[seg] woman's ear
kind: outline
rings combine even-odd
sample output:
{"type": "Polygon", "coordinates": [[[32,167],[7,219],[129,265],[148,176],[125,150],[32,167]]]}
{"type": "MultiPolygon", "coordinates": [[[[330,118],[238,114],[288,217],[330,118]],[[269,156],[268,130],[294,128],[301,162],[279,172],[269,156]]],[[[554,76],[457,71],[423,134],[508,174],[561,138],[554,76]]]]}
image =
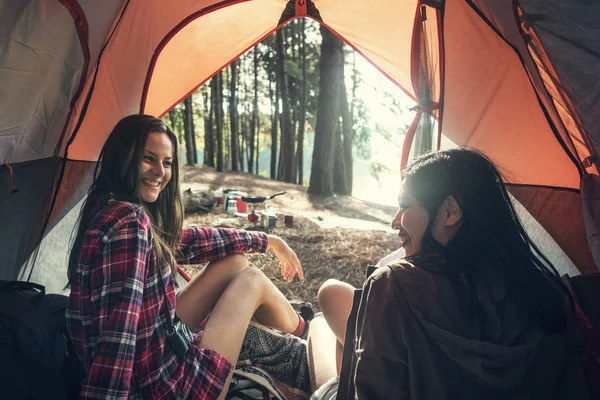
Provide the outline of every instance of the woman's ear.
{"type": "Polygon", "coordinates": [[[462,220],[462,211],[456,199],[452,196],[448,196],[442,205],[442,219],[444,227],[455,227],[459,226],[462,220]]]}

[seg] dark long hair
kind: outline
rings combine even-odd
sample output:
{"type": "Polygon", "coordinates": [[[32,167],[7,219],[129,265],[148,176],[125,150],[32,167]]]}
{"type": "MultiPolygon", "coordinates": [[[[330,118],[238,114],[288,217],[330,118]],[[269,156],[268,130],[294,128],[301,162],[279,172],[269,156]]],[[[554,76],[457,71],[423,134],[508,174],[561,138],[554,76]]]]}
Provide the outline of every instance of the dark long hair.
{"type": "Polygon", "coordinates": [[[84,234],[93,219],[92,210],[101,198],[131,201],[140,205],[147,211],[152,225],[153,241],[157,256],[157,265],[168,264],[174,273],[176,269],[174,252],[178,244],[183,222],[183,209],[180,191],[179,172],[179,152],[177,139],[174,133],[160,119],[147,115],[138,114],[128,116],[119,121],[110,134],[103,147],[94,174],[93,180],[79,216],[77,228],[69,258],[68,274],[69,286],[76,270],[84,234]],[[173,158],[171,170],[171,178],[154,203],[145,203],[138,197],[139,169],[147,139],[150,133],[164,133],[168,135],[173,147],[173,158]]]}
{"type": "Polygon", "coordinates": [[[521,224],[500,174],[492,162],[481,154],[469,150],[458,149],[428,154],[419,158],[402,172],[402,178],[412,195],[430,214],[429,224],[422,240],[422,251],[426,253],[441,252],[470,279],[482,273],[503,280],[524,310],[538,319],[541,327],[547,332],[562,331],[566,322],[564,299],[568,294],[556,269],[532,241],[521,224]],[[453,196],[462,210],[462,219],[460,227],[444,248],[432,237],[431,230],[439,208],[448,196],[453,196]]]}

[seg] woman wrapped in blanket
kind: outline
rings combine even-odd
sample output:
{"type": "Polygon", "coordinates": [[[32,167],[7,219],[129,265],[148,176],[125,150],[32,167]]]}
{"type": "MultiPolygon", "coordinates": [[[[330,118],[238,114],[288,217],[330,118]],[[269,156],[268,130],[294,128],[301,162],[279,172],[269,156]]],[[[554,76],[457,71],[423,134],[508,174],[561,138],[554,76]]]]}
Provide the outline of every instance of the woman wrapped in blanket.
{"type": "Polygon", "coordinates": [[[296,255],[282,239],[259,232],[230,229],[182,228],[183,214],[179,182],[179,153],[176,135],[159,119],[145,115],[132,115],[121,120],[112,131],[102,150],[92,184],[82,210],[69,261],[68,275],[71,291],[67,314],[68,331],[76,352],[86,367],[87,375],[82,385],[81,399],[223,398],[249,322],[253,317],[261,323],[285,333],[301,334],[306,324],[268,278],[258,269],[250,268],[244,253],[273,251],[280,261],[283,277],[291,282],[296,274],[303,279],[302,268],[296,255]],[[176,295],[174,284],[177,263],[193,264],[209,262],[208,266],[176,295]],[[184,353],[166,338],[171,332],[177,317],[191,329],[192,342],[184,353]]]}
{"type": "Polygon", "coordinates": [[[499,172],[489,160],[478,153],[466,150],[452,150],[429,154],[418,159],[403,172],[398,211],[392,222],[405,255],[403,259],[379,268],[368,278],[360,292],[342,282],[330,280],[320,288],[319,303],[325,318],[312,320],[309,341],[315,386],[324,384],[314,398],[361,399],[588,399],[588,394],[568,334],[569,298],[556,270],[530,239],[520,223],[499,172]],[[339,374],[339,385],[327,378],[339,374]]]}

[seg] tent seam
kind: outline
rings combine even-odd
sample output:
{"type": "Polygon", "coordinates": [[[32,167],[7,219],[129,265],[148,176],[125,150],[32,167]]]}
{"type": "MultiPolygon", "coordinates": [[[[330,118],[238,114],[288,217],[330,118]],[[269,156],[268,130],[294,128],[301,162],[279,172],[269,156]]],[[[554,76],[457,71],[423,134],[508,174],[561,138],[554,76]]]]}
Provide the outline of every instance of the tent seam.
{"type": "Polygon", "coordinates": [[[464,0],[471,8],[488,26],[492,31],[512,49],[517,56],[528,79],[536,97],[539,105],[549,126],[555,137],[567,155],[571,160],[575,166],[580,177],[584,174],[585,171],[582,164],[568,148],[565,142],[559,133],[555,123],[551,118],[546,107],[543,103],[539,94],[536,89],[529,72],[525,65],[523,58],[514,45],[510,43],[498,29],[491,22],[479,8],[474,4],[472,0],[464,0]]]}

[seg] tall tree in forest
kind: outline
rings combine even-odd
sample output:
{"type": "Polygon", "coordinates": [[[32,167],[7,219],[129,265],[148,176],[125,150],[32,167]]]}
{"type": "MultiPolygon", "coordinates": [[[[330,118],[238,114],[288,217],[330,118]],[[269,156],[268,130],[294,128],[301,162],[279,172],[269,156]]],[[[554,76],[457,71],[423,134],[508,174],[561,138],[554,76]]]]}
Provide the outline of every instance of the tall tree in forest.
{"type": "Polygon", "coordinates": [[[172,109],[168,113],[169,122],[173,131],[176,135],[180,143],[185,144],[184,119],[184,107],[183,103],[177,105],[172,109]]]}
{"type": "Polygon", "coordinates": [[[271,65],[267,64],[267,67],[269,75],[269,90],[271,106],[271,149],[270,172],[270,179],[277,179],[277,161],[278,139],[278,129],[280,117],[279,106],[279,96],[280,92],[279,85],[279,81],[277,78],[276,66],[273,68],[268,68],[276,65],[276,58],[273,54],[275,45],[275,38],[271,35],[270,52],[273,57],[271,57],[271,65]],[[275,78],[275,88],[273,88],[273,78],[275,78]]]}
{"type": "Polygon", "coordinates": [[[176,112],[174,108],[168,112],[169,121],[170,119],[171,128],[175,133],[176,129],[176,112]]]}
{"type": "MultiPolygon", "coordinates": [[[[289,92],[291,119],[291,124],[292,140],[295,149],[296,141],[296,132],[298,123],[299,101],[299,82],[301,78],[301,67],[299,62],[298,55],[300,45],[299,28],[300,21],[297,18],[286,25],[287,31],[288,42],[287,46],[289,49],[288,53],[290,56],[286,62],[286,70],[289,92]]],[[[293,184],[296,180],[296,154],[293,153],[292,168],[293,184]]]]}
{"type": "Polygon", "coordinates": [[[257,115],[256,122],[255,134],[256,138],[255,151],[255,167],[254,169],[256,174],[260,173],[259,167],[260,143],[260,125],[261,121],[259,112],[258,107],[258,55],[255,66],[255,96],[256,106],[254,109],[257,115]]]}
{"type": "Polygon", "coordinates": [[[277,81],[281,96],[282,104],[282,112],[281,153],[280,161],[281,165],[279,179],[287,182],[294,183],[294,176],[293,172],[294,168],[294,136],[291,118],[290,99],[288,87],[288,81],[286,75],[285,62],[286,60],[284,47],[283,43],[284,39],[283,29],[279,29],[276,33],[277,74],[277,81]]]}
{"type": "Polygon", "coordinates": [[[201,89],[203,98],[204,120],[204,165],[214,167],[214,160],[215,156],[214,149],[213,115],[214,111],[212,91],[209,91],[208,86],[212,86],[212,80],[210,85],[203,85],[201,89]]]}
{"type": "MultiPolygon", "coordinates": [[[[196,138],[196,131],[194,119],[194,114],[195,116],[193,105],[192,107],[192,112],[190,117],[190,121],[192,137],[192,146],[193,162],[194,164],[198,164],[198,156],[196,138]]],[[[191,94],[190,97],[191,99],[191,94]]]]}
{"type": "Polygon", "coordinates": [[[193,115],[192,94],[184,99],[184,137],[185,141],[186,153],[187,164],[190,165],[194,164],[194,147],[193,143],[195,135],[193,131],[192,120],[193,122],[193,115]]]}
{"type": "Polygon", "coordinates": [[[334,136],[340,123],[340,83],[343,78],[343,42],[323,26],[320,29],[322,37],[321,52],[319,64],[319,91],[313,155],[309,190],[310,194],[329,196],[333,195],[333,172],[335,149],[336,142],[334,136]]]}
{"type": "Polygon", "coordinates": [[[248,138],[248,155],[247,159],[248,163],[248,172],[252,173],[254,170],[255,142],[258,135],[257,129],[258,123],[258,52],[258,46],[255,46],[253,50],[253,90],[252,113],[248,138]]]}
{"type": "Polygon", "coordinates": [[[342,79],[340,89],[340,103],[341,129],[340,141],[341,139],[340,158],[343,159],[344,169],[340,171],[340,175],[337,180],[334,177],[334,187],[336,181],[340,181],[336,189],[334,189],[337,194],[344,195],[352,195],[353,171],[353,158],[352,154],[353,140],[353,121],[348,102],[345,81],[345,79],[342,79]]]}
{"type": "Polygon", "coordinates": [[[303,184],[303,155],[305,126],[307,99],[307,76],[306,53],[306,35],[305,33],[306,19],[301,17],[300,38],[300,44],[299,55],[301,66],[302,75],[299,89],[300,91],[299,99],[300,103],[298,119],[298,126],[296,158],[296,168],[298,180],[297,183],[301,185],[303,184]]]}
{"type": "Polygon", "coordinates": [[[237,101],[236,94],[237,96],[238,64],[239,64],[238,60],[234,60],[230,65],[231,75],[230,87],[229,94],[230,92],[229,108],[230,130],[230,149],[231,171],[238,171],[238,153],[239,149],[238,142],[238,138],[239,134],[238,129],[238,118],[237,101]]]}
{"type": "Polygon", "coordinates": [[[337,127],[334,136],[334,145],[335,149],[334,154],[333,183],[333,187],[334,193],[343,195],[348,194],[348,183],[346,179],[347,175],[347,168],[344,156],[343,148],[342,125],[341,120],[337,127]]]}
{"type": "Polygon", "coordinates": [[[198,155],[195,130],[195,125],[193,117],[191,121],[193,137],[192,143],[193,147],[193,152],[194,164],[198,164],[198,155]]]}
{"type": "Polygon", "coordinates": [[[223,130],[223,144],[224,166],[224,170],[230,170],[231,167],[230,158],[231,151],[230,146],[230,133],[229,110],[228,105],[229,101],[229,97],[225,92],[229,90],[230,72],[229,68],[224,68],[220,73],[221,75],[220,80],[220,84],[222,88],[221,93],[221,103],[222,122],[223,130]]]}
{"type": "MultiPolygon", "coordinates": [[[[240,171],[244,171],[245,167],[244,162],[247,156],[247,142],[249,126],[248,118],[248,114],[246,111],[247,107],[244,107],[244,111],[240,117],[240,131],[239,154],[239,159],[240,171]]],[[[246,104],[246,99],[244,99],[244,104],[246,104]]]]}
{"type": "Polygon", "coordinates": [[[240,59],[240,84],[243,90],[240,95],[239,102],[242,108],[242,112],[239,116],[239,132],[240,130],[238,161],[239,161],[240,171],[244,171],[245,167],[245,160],[247,156],[247,142],[249,126],[249,107],[247,75],[247,60],[245,57],[240,59]]]}
{"type": "Polygon", "coordinates": [[[224,122],[223,101],[223,73],[221,71],[212,78],[215,80],[215,85],[214,89],[215,93],[214,100],[215,98],[215,127],[217,151],[216,158],[216,170],[222,173],[224,164],[224,147],[223,128],[224,122]]]}
{"type": "Polygon", "coordinates": [[[271,149],[270,172],[270,179],[277,179],[277,161],[278,139],[278,130],[280,117],[279,106],[279,98],[278,81],[275,82],[275,88],[273,88],[272,81],[269,81],[269,88],[271,100],[272,107],[271,128],[271,149]]]}

